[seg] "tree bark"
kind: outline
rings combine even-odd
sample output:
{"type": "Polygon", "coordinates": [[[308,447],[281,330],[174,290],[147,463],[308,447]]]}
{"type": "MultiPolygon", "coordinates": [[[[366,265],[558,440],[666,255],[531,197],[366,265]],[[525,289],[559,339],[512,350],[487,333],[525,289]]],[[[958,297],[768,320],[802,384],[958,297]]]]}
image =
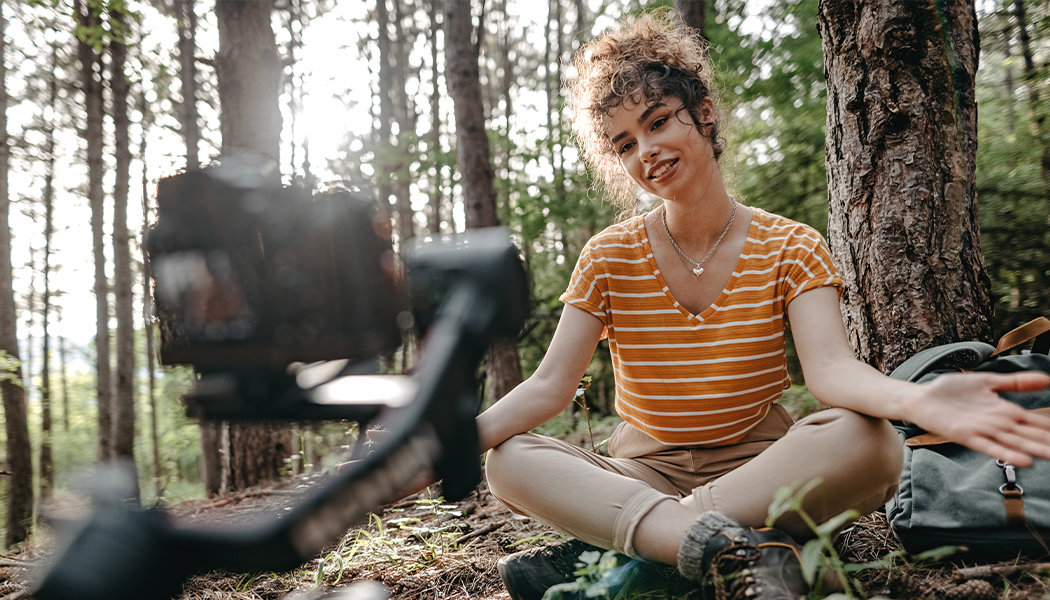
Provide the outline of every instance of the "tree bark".
{"type": "Polygon", "coordinates": [[[415,237],[414,214],[411,204],[411,175],[410,168],[413,152],[411,141],[416,132],[417,115],[408,92],[410,69],[408,50],[413,44],[413,40],[408,39],[404,24],[402,0],[393,0],[394,16],[393,22],[394,34],[393,46],[395,63],[393,73],[394,84],[393,89],[394,118],[399,127],[395,145],[396,159],[393,165],[395,206],[399,239],[402,244],[415,237]]]}
{"type": "MultiPolygon", "coordinates": [[[[149,408],[150,442],[152,452],[154,493],[157,498],[163,496],[164,486],[163,480],[164,476],[159,446],[158,417],[158,406],[156,394],[155,340],[150,279],[148,269],[143,268],[141,274],[142,312],[142,320],[145,342],[147,385],[147,404],[149,408]]],[[[141,115],[142,136],[140,140],[138,155],[144,159],[147,155],[148,141],[154,121],[147,102],[144,91],[140,88],[137,97],[138,108],[141,115]]],[[[149,207],[150,187],[147,164],[144,160],[140,182],[142,227],[139,238],[145,241],[151,218],[149,207]]],[[[148,254],[145,244],[140,244],[142,265],[148,265],[148,254]]]]}
{"type": "MultiPolygon", "coordinates": [[[[470,4],[469,0],[446,0],[444,16],[446,76],[455,108],[457,156],[463,191],[467,229],[497,226],[496,194],[489,142],[486,133],[478,64],[479,60],[478,48],[473,42],[470,4]]],[[[516,345],[512,342],[501,341],[494,344],[489,352],[487,363],[488,385],[493,399],[500,398],[521,381],[522,375],[516,345]]]]}
{"type": "Polygon", "coordinates": [[[4,14],[4,1],[0,0],[0,351],[16,361],[11,369],[0,371],[0,394],[3,402],[6,442],[6,500],[5,547],[26,541],[30,530],[33,506],[32,450],[29,437],[27,408],[24,390],[21,386],[22,372],[17,362],[19,355],[17,331],[17,316],[13,286],[11,254],[11,235],[9,219],[10,204],[8,178],[10,159],[10,149],[7,131],[7,109],[9,102],[6,80],[6,21],[4,14]]]}
{"type": "Polygon", "coordinates": [[[428,193],[427,231],[433,235],[441,232],[444,198],[443,158],[444,154],[441,143],[441,130],[442,122],[440,108],[441,91],[439,82],[440,78],[438,39],[442,26],[438,16],[441,9],[441,0],[429,0],[431,67],[432,86],[430,95],[431,127],[427,137],[430,159],[432,164],[429,178],[428,193]]]}
{"type": "MultiPolygon", "coordinates": [[[[114,290],[116,321],[116,376],[113,401],[113,457],[134,463],[135,423],[135,405],[134,380],[135,370],[134,347],[134,322],[130,243],[127,221],[131,158],[128,115],[129,83],[125,73],[127,49],[124,38],[127,34],[127,16],[120,7],[110,7],[110,21],[115,37],[110,43],[111,112],[114,126],[114,148],[115,170],[113,229],[114,290]]],[[[137,477],[133,488],[138,498],[137,477]]]]}
{"type": "MultiPolygon", "coordinates": [[[[246,152],[272,160],[275,174],[280,164],[279,154],[281,123],[278,98],[280,90],[281,69],[271,20],[273,0],[217,0],[215,8],[219,32],[219,48],[216,63],[221,114],[222,149],[224,154],[246,152]]],[[[289,429],[271,424],[224,424],[226,435],[217,436],[227,441],[221,448],[223,469],[220,489],[236,490],[265,481],[280,478],[291,446],[289,429]]]]}
{"type": "Polygon", "coordinates": [[[916,3],[899,0],[876,3],[821,0],[820,15],[828,93],[826,153],[830,200],[829,239],[846,286],[842,304],[851,342],[862,359],[886,372],[920,348],[961,339],[990,339],[991,288],[983,264],[978,227],[975,177],[976,121],[974,82],[979,49],[974,2],[916,3]]]}
{"type": "MultiPolygon", "coordinates": [[[[102,56],[84,39],[78,37],[77,43],[81,85],[85,103],[86,123],[82,130],[86,150],[88,170],[88,201],[90,207],[94,265],[94,291],[96,299],[96,386],[98,409],[98,460],[106,460],[112,457],[111,420],[112,389],[110,360],[108,283],[104,247],[104,194],[102,186],[104,178],[103,148],[104,144],[103,124],[104,112],[102,78],[103,73],[102,56]]],[[[101,17],[96,6],[83,0],[74,0],[74,14],[79,31],[96,30],[101,27],[101,17]]]]}
{"type": "Polygon", "coordinates": [[[194,0],[173,0],[179,38],[178,45],[180,89],[182,98],[179,108],[180,125],[186,148],[186,169],[191,170],[199,169],[199,154],[200,130],[198,112],[196,104],[197,88],[197,71],[195,58],[197,19],[194,0]]]}
{"type": "MultiPolygon", "coordinates": [[[[47,498],[54,486],[54,478],[52,436],[53,427],[52,408],[50,324],[52,319],[51,309],[52,301],[51,277],[52,265],[52,246],[54,234],[54,178],[56,162],[55,154],[56,144],[54,132],[55,124],[50,122],[47,128],[44,151],[45,172],[43,199],[45,217],[44,236],[42,315],[42,360],[40,380],[41,402],[41,436],[38,463],[40,498],[47,498]]],[[[52,115],[57,115],[58,89],[57,74],[59,70],[57,55],[57,42],[51,45],[50,69],[48,84],[48,103],[52,115]]]]}
{"type": "Polygon", "coordinates": [[[281,70],[271,19],[273,8],[273,0],[217,0],[215,8],[219,33],[219,48],[215,63],[221,111],[222,153],[227,154],[246,151],[271,159],[279,166],[281,119],[278,98],[280,88],[281,70]]]}
{"type": "Polygon", "coordinates": [[[696,30],[700,36],[706,38],[705,30],[706,14],[706,0],[675,0],[675,5],[680,17],[683,22],[696,30]]]}

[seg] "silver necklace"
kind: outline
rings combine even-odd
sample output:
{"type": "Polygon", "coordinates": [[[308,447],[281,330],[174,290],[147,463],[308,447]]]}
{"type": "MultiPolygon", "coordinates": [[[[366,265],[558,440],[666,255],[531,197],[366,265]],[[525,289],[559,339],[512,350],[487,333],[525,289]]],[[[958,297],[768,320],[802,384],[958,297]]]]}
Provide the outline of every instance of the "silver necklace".
{"type": "Polygon", "coordinates": [[[699,278],[705,271],[703,266],[714,253],[728,233],[734,221],[737,211],[738,204],[735,200],[731,198],[733,205],[731,215],[725,227],[718,238],[699,262],[694,260],[681,249],[673,237],[668,226],[666,216],[666,208],[663,208],[662,215],[662,221],[665,232],[671,244],[681,257],[693,266],[692,271],[695,276],[699,278]]]}

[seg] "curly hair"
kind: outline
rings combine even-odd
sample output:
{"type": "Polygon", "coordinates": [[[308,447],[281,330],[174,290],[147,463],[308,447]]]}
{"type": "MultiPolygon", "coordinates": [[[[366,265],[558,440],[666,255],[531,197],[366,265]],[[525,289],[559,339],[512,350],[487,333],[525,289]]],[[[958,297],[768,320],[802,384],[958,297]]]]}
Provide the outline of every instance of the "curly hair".
{"type": "MultiPolygon", "coordinates": [[[[624,208],[633,205],[635,186],[621,167],[605,129],[606,120],[612,111],[626,103],[654,104],[669,96],[678,98],[701,134],[705,136],[698,110],[703,100],[710,97],[717,107],[717,99],[713,87],[714,74],[708,58],[706,44],[697,32],[683,23],[668,10],[648,13],[606,32],[580,48],[575,57],[577,75],[570,87],[570,100],[575,113],[576,137],[584,158],[605,185],[614,202],[624,208]]],[[[721,155],[724,143],[719,132],[717,110],[715,122],[706,129],[706,135],[711,141],[716,159],[721,155]]]]}

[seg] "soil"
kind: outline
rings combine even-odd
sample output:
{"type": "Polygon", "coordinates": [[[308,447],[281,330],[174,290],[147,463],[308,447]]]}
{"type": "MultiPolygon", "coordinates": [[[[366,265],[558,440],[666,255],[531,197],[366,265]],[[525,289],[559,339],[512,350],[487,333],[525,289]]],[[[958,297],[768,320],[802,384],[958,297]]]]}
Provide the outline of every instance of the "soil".
{"type": "MultiPolygon", "coordinates": [[[[236,574],[216,572],[190,578],[179,600],[307,600],[348,598],[335,593],[353,582],[374,581],[386,587],[379,595],[374,588],[357,588],[353,600],[418,600],[457,599],[508,600],[508,596],[497,576],[495,564],[499,557],[525,548],[561,542],[565,538],[542,524],[512,514],[491,496],[483,482],[473,495],[458,503],[444,503],[427,490],[377,511],[366,525],[354,530],[318,558],[289,573],[236,574]]],[[[900,549],[879,513],[858,520],[837,539],[836,548],[845,562],[857,565],[884,563],[851,574],[863,587],[863,597],[932,600],[974,599],[979,600],[1050,598],[1050,565],[1005,563],[979,565],[949,559],[926,565],[892,558],[900,549]]],[[[177,521],[196,525],[242,523],[280,515],[300,497],[304,489],[317,483],[316,478],[301,478],[283,484],[179,504],[169,509],[177,521]]],[[[30,574],[47,560],[40,548],[0,555],[0,600],[30,600],[27,584],[30,574]]]]}

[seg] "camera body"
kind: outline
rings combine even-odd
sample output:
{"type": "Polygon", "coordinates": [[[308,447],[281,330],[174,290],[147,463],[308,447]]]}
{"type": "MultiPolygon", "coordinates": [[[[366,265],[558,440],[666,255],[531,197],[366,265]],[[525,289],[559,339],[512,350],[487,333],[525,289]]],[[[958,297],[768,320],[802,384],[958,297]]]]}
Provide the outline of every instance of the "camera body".
{"type": "Polygon", "coordinates": [[[397,318],[409,310],[407,295],[399,282],[399,270],[392,247],[389,220],[369,195],[359,191],[335,191],[312,196],[301,188],[282,186],[258,161],[238,158],[224,160],[217,165],[163,179],[157,187],[158,217],[146,240],[161,335],[160,360],[166,364],[190,364],[203,371],[250,367],[281,371],[293,362],[367,358],[396,348],[403,340],[397,318]]]}

